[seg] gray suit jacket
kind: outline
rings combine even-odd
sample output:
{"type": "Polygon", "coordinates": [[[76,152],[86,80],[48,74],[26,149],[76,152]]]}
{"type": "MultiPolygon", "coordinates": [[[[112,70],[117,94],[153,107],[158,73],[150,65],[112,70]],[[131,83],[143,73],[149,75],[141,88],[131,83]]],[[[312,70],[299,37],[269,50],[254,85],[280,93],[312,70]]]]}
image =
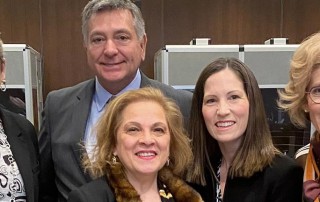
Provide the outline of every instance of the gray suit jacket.
{"type": "MultiPolygon", "coordinates": [[[[42,115],[43,121],[41,127],[39,141],[41,166],[40,189],[40,202],[57,201],[66,201],[70,191],[92,180],[90,176],[83,171],[80,159],[83,151],[79,143],[84,138],[85,130],[95,86],[95,81],[93,79],[81,83],[75,86],[55,91],[48,94],[42,115]]],[[[192,97],[192,93],[181,90],[176,90],[169,86],[150,79],[141,73],[141,87],[149,86],[159,88],[166,96],[171,98],[176,101],[182,112],[185,118],[185,122],[188,120],[192,97]]]]}
{"type": "Polygon", "coordinates": [[[22,177],[27,197],[27,202],[38,202],[39,188],[39,174],[40,170],[39,161],[39,150],[38,146],[37,135],[34,127],[25,117],[15,113],[6,110],[1,108],[0,110],[0,114],[3,124],[4,130],[12,152],[14,158],[17,164],[22,177]]]}
{"type": "Polygon", "coordinates": [[[72,191],[69,195],[68,202],[116,202],[116,200],[114,194],[107,181],[105,176],[102,177],[92,181],[91,182],[84,185],[80,188],[72,191]]]}

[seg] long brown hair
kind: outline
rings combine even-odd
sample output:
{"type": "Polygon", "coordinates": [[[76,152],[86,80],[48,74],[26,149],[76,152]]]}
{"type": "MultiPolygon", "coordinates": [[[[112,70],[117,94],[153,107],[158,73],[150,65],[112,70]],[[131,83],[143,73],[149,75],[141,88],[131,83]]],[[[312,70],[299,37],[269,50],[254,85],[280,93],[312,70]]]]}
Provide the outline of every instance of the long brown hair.
{"type": "Polygon", "coordinates": [[[231,70],[239,77],[242,82],[249,101],[249,118],[243,141],[235,155],[230,167],[228,174],[232,177],[251,177],[255,172],[260,171],[269,164],[270,164],[275,154],[280,152],[273,146],[271,135],[265,114],[262,96],[257,82],[252,72],[244,63],[237,59],[233,58],[219,58],[207,66],[200,75],[196,84],[193,97],[190,118],[190,136],[192,140],[192,146],[195,158],[195,159],[187,175],[187,180],[204,185],[206,184],[205,173],[205,168],[209,169],[210,173],[214,175],[213,168],[217,166],[213,163],[215,159],[221,158],[221,153],[217,142],[209,133],[206,127],[202,113],[202,109],[204,93],[204,87],[207,80],[211,75],[227,68],[231,70]]]}

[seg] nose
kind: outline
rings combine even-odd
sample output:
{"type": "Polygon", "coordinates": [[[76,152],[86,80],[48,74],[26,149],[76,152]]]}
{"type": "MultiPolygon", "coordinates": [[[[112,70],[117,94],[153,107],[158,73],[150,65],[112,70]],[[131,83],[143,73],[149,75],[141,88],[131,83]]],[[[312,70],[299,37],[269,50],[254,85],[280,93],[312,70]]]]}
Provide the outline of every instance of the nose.
{"type": "Polygon", "coordinates": [[[139,143],[147,145],[151,145],[155,143],[155,141],[154,137],[151,132],[147,131],[146,131],[142,133],[142,135],[139,140],[139,143]]]}
{"type": "Polygon", "coordinates": [[[111,40],[107,40],[104,47],[104,54],[109,57],[111,57],[117,54],[118,52],[117,46],[115,42],[114,41],[110,39],[111,40]]]}
{"type": "Polygon", "coordinates": [[[230,110],[229,105],[226,101],[221,101],[217,107],[217,114],[221,116],[225,116],[225,115],[229,114],[230,110]]]}

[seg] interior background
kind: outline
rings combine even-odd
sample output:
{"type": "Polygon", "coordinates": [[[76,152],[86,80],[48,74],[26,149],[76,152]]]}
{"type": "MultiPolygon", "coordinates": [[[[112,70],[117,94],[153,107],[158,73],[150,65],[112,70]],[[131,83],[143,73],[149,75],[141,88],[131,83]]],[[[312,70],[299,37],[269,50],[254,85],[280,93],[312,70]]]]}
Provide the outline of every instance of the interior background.
{"type": "MultiPolygon", "coordinates": [[[[289,43],[295,44],[311,34],[320,30],[320,0],[209,0],[138,0],[137,3],[141,8],[146,24],[146,29],[148,40],[146,60],[141,66],[141,70],[153,79],[153,58],[156,51],[167,45],[177,45],[188,44],[192,38],[211,38],[213,44],[261,44],[269,38],[280,37],[289,38],[289,43]]],[[[16,0],[0,0],[0,30],[4,43],[21,43],[29,45],[41,53],[44,70],[44,99],[50,91],[72,85],[92,77],[92,73],[86,64],[86,57],[82,42],[81,25],[81,13],[88,0],[30,0],[26,1],[16,0]]]]}

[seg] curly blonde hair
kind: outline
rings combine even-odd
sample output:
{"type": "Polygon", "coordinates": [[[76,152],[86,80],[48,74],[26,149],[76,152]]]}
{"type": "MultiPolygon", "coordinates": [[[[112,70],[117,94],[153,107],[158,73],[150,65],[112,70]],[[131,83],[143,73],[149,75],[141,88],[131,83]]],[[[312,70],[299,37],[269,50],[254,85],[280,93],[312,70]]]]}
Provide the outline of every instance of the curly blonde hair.
{"type": "Polygon", "coordinates": [[[97,143],[94,149],[93,158],[93,162],[91,162],[87,154],[84,155],[83,160],[84,168],[90,172],[93,177],[99,177],[108,174],[106,169],[108,164],[112,163],[113,152],[117,144],[117,132],[122,122],[124,116],[123,111],[129,104],[141,101],[148,101],[158,103],[164,110],[170,134],[170,163],[169,168],[172,169],[173,173],[181,176],[193,159],[193,156],[188,136],[184,128],[182,115],[176,103],[170,99],[164,96],[160,90],[151,87],[148,87],[126,92],[118,96],[111,102],[103,113],[96,126],[97,143]]]}
{"type": "Polygon", "coordinates": [[[300,45],[295,52],[291,60],[289,76],[289,81],[284,90],[279,90],[278,93],[279,95],[278,106],[284,110],[288,112],[291,121],[295,126],[305,128],[308,118],[308,114],[304,111],[307,103],[306,94],[305,93],[308,89],[311,78],[311,74],[315,68],[320,67],[320,31],[306,38],[300,45]]]}

